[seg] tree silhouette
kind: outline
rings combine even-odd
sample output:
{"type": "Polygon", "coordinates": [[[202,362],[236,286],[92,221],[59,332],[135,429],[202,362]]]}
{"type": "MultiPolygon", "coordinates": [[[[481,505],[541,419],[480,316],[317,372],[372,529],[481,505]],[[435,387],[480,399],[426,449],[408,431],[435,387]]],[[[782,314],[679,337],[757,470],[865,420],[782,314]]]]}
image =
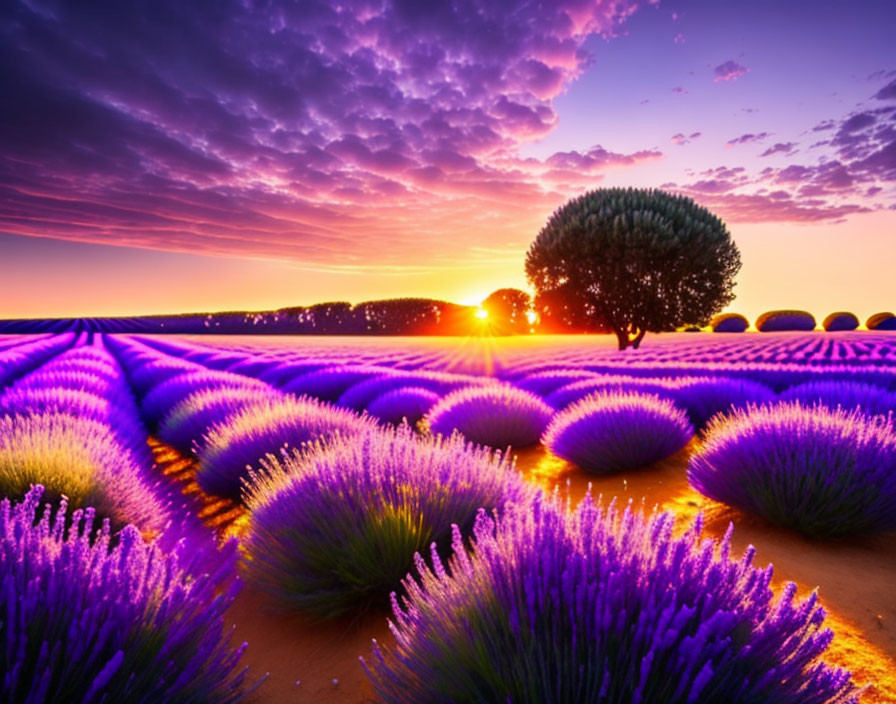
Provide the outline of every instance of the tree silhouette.
{"type": "Polygon", "coordinates": [[[500,334],[515,334],[528,332],[530,323],[527,315],[531,307],[531,298],[527,292],[513,288],[503,288],[495,291],[482,302],[481,307],[488,312],[488,322],[490,327],[500,334]]]}
{"type": "Polygon", "coordinates": [[[733,278],[741,266],[740,256],[723,221],[689,198],[654,190],[612,188],[594,190],[570,201],[555,211],[530,247],[526,261],[526,274],[536,291],[535,309],[543,319],[559,321],[568,327],[616,333],[620,351],[630,345],[637,348],[646,332],[671,331],[686,325],[706,325],[712,316],[733,300],[733,278]]]}

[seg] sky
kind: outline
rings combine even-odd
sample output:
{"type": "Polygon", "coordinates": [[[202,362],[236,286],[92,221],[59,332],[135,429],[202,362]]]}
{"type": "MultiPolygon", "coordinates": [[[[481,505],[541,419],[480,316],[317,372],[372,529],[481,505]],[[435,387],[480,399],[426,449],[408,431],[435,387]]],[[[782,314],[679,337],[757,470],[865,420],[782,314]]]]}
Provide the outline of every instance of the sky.
{"type": "Polygon", "coordinates": [[[771,308],[806,308],[820,318],[834,310],[852,310],[861,317],[896,306],[892,272],[896,251],[896,7],[892,0],[858,0],[848,5],[828,0],[465,0],[129,1],[82,3],[5,0],[0,10],[0,317],[81,316],[272,308],[330,301],[421,295],[474,304],[499,287],[525,287],[524,253],[551,213],[569,198],[607,186],[657,187],[687,195],[725,219],[744,260],[730,308],[752,318],[771,308]]]}

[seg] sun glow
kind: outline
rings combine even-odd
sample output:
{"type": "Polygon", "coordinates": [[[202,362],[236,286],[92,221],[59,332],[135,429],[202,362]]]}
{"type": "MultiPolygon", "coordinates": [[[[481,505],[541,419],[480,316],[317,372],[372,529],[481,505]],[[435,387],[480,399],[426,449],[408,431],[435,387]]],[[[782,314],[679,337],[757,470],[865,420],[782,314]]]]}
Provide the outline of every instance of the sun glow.
{"type": "Polygon", "coordinates": [[[487,310],[481,307],[476,310],[475,315],[476,318],[485,321],[489,315],[487,310]]]}

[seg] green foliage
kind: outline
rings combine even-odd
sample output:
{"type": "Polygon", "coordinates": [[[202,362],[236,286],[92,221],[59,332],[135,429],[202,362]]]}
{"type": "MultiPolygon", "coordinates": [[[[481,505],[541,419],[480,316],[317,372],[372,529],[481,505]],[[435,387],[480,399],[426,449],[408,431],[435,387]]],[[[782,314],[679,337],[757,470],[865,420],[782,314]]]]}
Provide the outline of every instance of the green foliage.
{"type": "Polygon", "coordinates": [[[712,316],[733,300],[733,278],[741,266],[740,255],[723,221],[687,197],[671,195],[662,191],[612,188],[594,190],[566,203],[553,214],[528,250],[525,272],[536,291],[535,309],[543,321],[564,328],[615,332],[622,350],[630,344],[637,347],[646,332],[670,331],[685,325],[706,325],[712,316]]]}

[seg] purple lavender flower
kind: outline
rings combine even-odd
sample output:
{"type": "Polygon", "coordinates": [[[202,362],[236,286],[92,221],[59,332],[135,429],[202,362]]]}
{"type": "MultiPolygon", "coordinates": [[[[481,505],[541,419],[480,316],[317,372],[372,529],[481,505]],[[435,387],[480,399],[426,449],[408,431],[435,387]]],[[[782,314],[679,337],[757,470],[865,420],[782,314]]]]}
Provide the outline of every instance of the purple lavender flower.
{"type": "Polygon", "coordinates": [[[281,389],[285,392],[299,396],[306,395],[322,401],[336,402],[343,393],[350,387],[360,382],[380,374],[385,370],[383,368],[358,365],[346,365],[344,366],[334,366],[303,374],[282,385],[281,389]]]}
{"type": "Polygon", "coordinates": [[[307,442],[337,434],[350,435],[373,427],[373,422],[350,411],[318,402],[312,399],[286,396],[263,399],[242,409],[211,429],[203,439],[198,450],[200,466],[197,476],[198,483],[206,492],[238,499],[243,482],[248,476],[249,468],[258,469],[263,458],[270,454],[276,455],[290,448],[297,448],[307,442]]]}
{"type": "Polygon", "coordinates": [[[267,389],[274,391],[267,384],[238,374],[211,370],[204,370],[196,372],[189,372],[172,377],[151,389],[142,400],[141,409],[144,417],[149,422],[158,423],[180,402],[187,396],[196,391],[208,389],[222,389],[226,388],[247,389],[252,388],[262,390],[267,389]]]}
{"type": "Polygon", "coordinates": [[[129,368],[129,380],[139,398],[143,398],[149,391],[169,379],[178,375],[190,372],[203,371],[203,367],[195,363],[170,357],[159,355],[154,360],[129,368]]]}
{"type": "Polygon", "coordinates": [[[45,498],[58,502],[65,495],[73,508],[93,507],[100,518],[109,519],[116,530],[130,523],[147,532],[161,530],[167,520],[167,510],[129,453],[122,448],[110,429],[103,422],[64,414],[0,416],[0,495],[17,499],[23,498],[32,485],[42,484],[45,488],[45,498]]]}
{"type": "Polygon", "coordinates": [[[399,388],[412,386],[429,390],[439,395],[467,386],[488,383],[484,380],[473,377],[435,372],[409,372],[396,370],[381,373],[351,386],[339,397],[337,405],[359,411],[365,410],[372,401],[387,392],[399,388]]]}
{"type": "Polygon", "coordinates": [[[593,372],[572,368],[570,369],[555,369],[530,373],[513,382],[515,386],[544,397],[561,387],[576,382],[588,379],[594,379],[597,375],[593,372]]]}
{"type": "Polygon", "coordinates": [[[245,500],[250,513],[248,531],[243,544],[246,559],[244,565],[248,581],[271,595],[282,606],[326,618],[371,606],[387,606],[389,595],[413,566],[415,553],[433,544],[448,548],[453,523],[469,530],[480,507],[490,510],[511,501],[522,501],[533,492],[506,460],[483,449],[466,446],[460,437],[419,439],[408,426],[390,430],[375,431],[333,442],[329,447],[266,460],[266,473],[257,474],[245,500]]]}
{"type": "Polygon", "coordinates": [[[216,425],[224,423],[233,415],[249,406],[280,398],[283,396],[270,388],[232,388],[204,389],[187,394],[163,419],[159,425],[158,435],[159,439],[183,453],[196,453],[204,436],[216,425]]]}
{"type": "Polygon", "coordinates": [[[557,413],[544,434],[542,442],[551,452],[590,472],[605,473],[645,467],[678,452],[688,443],[693,434],[693,430],[684,412],[669,400],[655,395],[621,392],[598,392],[557,413]]]}
{"type": "Polygon", "coordinates": [[[375,644],[373,656],[363,664],[382,704],[415,704],[419,702],[507,702],[513,704],[564,704],[575,702],[778,704],[856,704],[859,695],[848,674],[818,661],[834,635],[822,627],[825,615],[814,593],[802,602],[795,602],[796,585],[788,583],[777,600],[769,586],[773,570],[754,568],[752,547],[740,561],[730,558],[730,529],[720,546],[702,538],[700,521],[676,538],[672,513],[655,513],[646,519],[638,512],[597,506],[588,497],[571,515],[544,500],[525,507],[510,507],[496,521],[482,511],[475,525],[471,555],[461,532],[454,531],[454,556],[445,566],[434,552],[431,568],[418,558],[418,579],[405,579],[406,599],[393,598],[395,645],[383,648],[375,644]]]}
{"type": "Polygon", "coordinates": [[[569,383],[559,387],[548,395],[545,400],[551,407],[562,410],[596,392],[634,392],[654,394],[673,400],[675,396],[674,388],[679,382],[678,380],[662,378],[643,378],[634,376],[618,374],[601,374],[569,383]]]}
{"type": "Polygon", "coordinates": [[[501,449],[511,446],[517,448],[535,444],[550,420],[553,410],[535,394],[507,385],[494,384],[459,389],[442,398],[429,412],[424,419],[431,433],[449,435],[456,431],[473,443],[501,449]]]}
{"type": "Polygon", "coordinates": [[[155,704],[159,702],[237,702],[245,697],[242,685],[246,672],[236,669],[245,646],[230,646],[230,633],[224,626],[224,613],[235,595],[236,583],[228,578],[234,563],[233,545],[229,546],[219,571],[204,575],[193,569],[183,543],[171,555],[144,541],[135,527],[127,525],[112,543],[108,524],[96,531],[92,508],[68,516],[66,502],[38,516],[43,487],[35,487],[14,507],[7,498],[0,503],[0,611],[4,616],[0,621],[0,671],[0,698],[7,702],[132,702],[136,704],[155,704]]]}
{"type": "Polygon", "coordinates": [[[849,410],[856,408],[869,415],[880,414],[886,415],[891,412],[896,412],[896,393],[869,384],[841,381],[815,381],[796,385],[782,392],[781,400],[802,402],[805,406],[820,403],[830,408],[840,407],[849,410]]]}
{"type": "Polygon", "coordinates": [[[866,416],[856,409],[850,411],[789,402],[738,410],[710,421],[703,443],[690,460],[687,478],[696,490],[713,499],[814,537],[833,537],[881,532],[896,529],[896,427],[883,416],[866,416]]]}
{"type": "Polygon", "coordinates": [[[414,427],[438,401],[439,397],[436,393],[420,387],[409,386],[392,390],[381,395],[371,401],[367,409],[369,415],[376,418],[385,423],[396,425],[406,421],[409,426],[414,427]]]}
{"type": "Polygon", "coordinates": [[[760,404],[776,400],[777,396],[773,390],[766,386],[757,382],[731,377],[713,376],[709,377],[688,379],[677,383],[674,388],[675,399],[680,406],[686,409],[691,422],[695,428],[703,428],[712,417],[719,413],[729,411],[732,407],[737,408],[751,404],[760,404]]]}

